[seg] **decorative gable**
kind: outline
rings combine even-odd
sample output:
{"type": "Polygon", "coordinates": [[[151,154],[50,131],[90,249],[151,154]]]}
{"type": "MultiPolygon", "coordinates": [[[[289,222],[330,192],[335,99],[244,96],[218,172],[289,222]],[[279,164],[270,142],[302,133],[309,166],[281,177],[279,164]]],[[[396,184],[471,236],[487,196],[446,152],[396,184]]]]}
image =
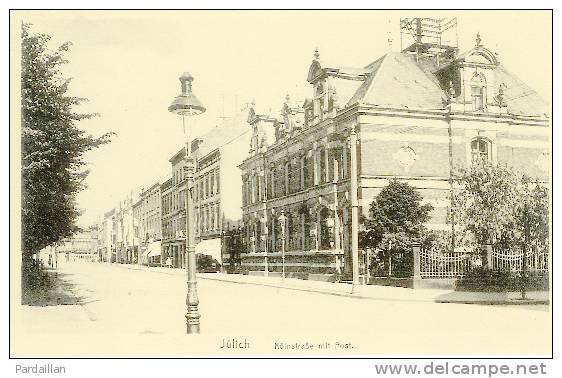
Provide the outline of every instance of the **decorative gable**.
{"type": "Polygon", "coordinates": [[[461,66],[468,65],[473,66],[488,67],[492,66],[493,67],[497,66],[499,63],[496,56],[488,49],[482,46],[476,46],[460,57],[459,58],[459,63],[461,66]]]}
{"type": "Polygon", "coordinates": [[[307,80],[310,83],[312,83],[319,79],[324,72],[324,71],[321,66],[319,61],[314,59],[310,66],[308,73],[307,80]]]}

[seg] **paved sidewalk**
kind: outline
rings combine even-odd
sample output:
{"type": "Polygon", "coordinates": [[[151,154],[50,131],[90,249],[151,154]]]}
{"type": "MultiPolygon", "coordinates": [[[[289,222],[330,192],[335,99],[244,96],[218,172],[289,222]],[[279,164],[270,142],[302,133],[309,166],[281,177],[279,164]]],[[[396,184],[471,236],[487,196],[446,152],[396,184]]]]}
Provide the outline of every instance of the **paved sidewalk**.
{"type": "MultiPolygon", "coordinates": [[[[385,301],[429,302],[492,305],[549,305],[550,292],[527,292],[527,300],[520,300],[520,293],[516,292],[502,293],[463,292],[440,289],[412,289],[397,287],[370,285],[361,285],[355,288],[355,292],[352,292],[352,285],[347,283],[334,283],[310,280],[304,280],[293,278],[285,278],[284,282],[280,277],[276,276],[267,277],[236,274],[214,273],[196,273],[199,279],[211,280],[239,284],[247,284],[331,295],[385,301]]],[[[163,274],[178,275],[185,275],[186,271],[182,269],[159,267],[150,267],[134,265],[111,264],[114,266],[129,269],[137,269],[146,270],[163,274]]]]}
{"type": "Polygon", "coordinates": [[[494,292],[488,293],[472,292],[452,291],[435,299],[436,303],[460,303],[469,304],[492,305],[548,305],[550,302],[550,293],[545,291],[535,291],[527,292],[526,299],[521,299],[521,292],[494,292]]]}

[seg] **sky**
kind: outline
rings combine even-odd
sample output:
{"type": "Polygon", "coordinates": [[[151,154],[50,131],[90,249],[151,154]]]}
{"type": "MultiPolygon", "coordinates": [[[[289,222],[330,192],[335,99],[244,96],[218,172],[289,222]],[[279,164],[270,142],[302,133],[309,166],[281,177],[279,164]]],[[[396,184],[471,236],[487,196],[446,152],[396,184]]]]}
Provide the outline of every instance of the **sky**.
{"type": "Polygon", "coordinates": [[[461,53],[474,47],[476,32],[480,33],[483,45],[499,53],[500,61],[507,69],[526,82],[549,102],[551,97],[551,59],[552,49],[550,12],[476,11],[448,13],[439,12],[375,11],[119,11],[112,12],[92,11],[17,12],[11,26],[21,20],[32,23],[32,31],[52,35],[51,47],[55,48],[67,40],[74,44],[67,55],[70,62],[63,67],[64,76],[73,78],[69,93],[90,99],[77,110],[100,113],[100,117],[80,122],[77,126],[96,136],[111,131],[116,133],[111,143],[86,154],[85,159],[91,172],[86,182],[88,186],[78,197],[78,205],[84,212],[79,221],[82,226],[90,225],[132,191],[166,177],[172,169],[168,160],[182,145],[183,137],[180,118],[168,112],[167,107],[180,90],[179,75],[187,70],[194,76],[193,89],[208,111],[197,118],[192,136],[204,134],[253,100],[259,109],[279,111],[287,93],[294,99],[310,98],[313,91],[305,79],[316,47],[319,51],[321,62],[335,65],[364,67],[388,51],[400,49],[399,17],[458,17],[458,43],[461,53]],[[389,34],[393,41],[391,48],[388,42],[389,34]]]}

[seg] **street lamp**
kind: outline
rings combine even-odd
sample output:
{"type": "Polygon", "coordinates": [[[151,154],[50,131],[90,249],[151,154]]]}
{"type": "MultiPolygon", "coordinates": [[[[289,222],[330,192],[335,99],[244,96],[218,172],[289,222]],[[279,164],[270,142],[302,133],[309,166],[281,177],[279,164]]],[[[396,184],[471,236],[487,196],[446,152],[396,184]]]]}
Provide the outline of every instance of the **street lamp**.
{"type": "Polygon", "coordinates": [[[358,140],[357,135],[356,126],[352,126],[350,132],[349,140],[350,146],[351,170],[350,185],[351,209],[352,207],[351,221],[352,225],[351,234],[352,276],[352,293],[356,293],[359,288],[359,268],[358,237],[358,225],[359,221],[358,208],[358,170],[357,147],[358,140]]]}
{"type": "Polygon", "coordinates": [[[181,94],[175,97],[168,109],[172,113],[182,116],[182,123],[184,135],[186,139],[186,157],[185,161],[186,185],[185,197],[186,207],[186,226],[185,249],[186,255],[187,285],[188,289],[186,303],[187,307],[186,320],[186,329],[188,334],[196,333],[200,333],[200,315],[198,309],[199,300],[197,295],[196,266],[194,235],[194,227],[192,219],[193,215],[193,185],[196,162],[191,153],[191,117],[197,115],[204,113],[206,109],[199,100],[192,92],[192,83],[194,79],[192,75],[185,71],[179,78],[181,85],[181,94]],[[186,116],[188,123],[186,130],[186,116]]]}
{"type": "Polygon", "coordinates": [[[284,213],[284,210],[281,210],[281,214],[278,219],[280,224],[281,230],[281,234],[282,242],[281,246],[282,258],[282,280],[284,283],[285,277],[285,227],[287,218],[284,213]]]}

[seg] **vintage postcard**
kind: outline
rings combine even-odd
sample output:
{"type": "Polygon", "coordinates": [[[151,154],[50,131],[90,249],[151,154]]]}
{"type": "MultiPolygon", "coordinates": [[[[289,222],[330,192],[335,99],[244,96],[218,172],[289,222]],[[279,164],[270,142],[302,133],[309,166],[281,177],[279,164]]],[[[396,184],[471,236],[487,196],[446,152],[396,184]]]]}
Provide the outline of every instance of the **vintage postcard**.
{"type": "MultiPolygon", "coordinates": [[[[10,354],[11,358],[72,357],[351,357],[498,356],[551,357],[553,352],[551,280],[552,110],[552,11],[278,10],[11,10],[10,15],[10,207],[10,354]]],[[[34,367],[46,374],[61,373],[54,364],[34,367]]]]}

